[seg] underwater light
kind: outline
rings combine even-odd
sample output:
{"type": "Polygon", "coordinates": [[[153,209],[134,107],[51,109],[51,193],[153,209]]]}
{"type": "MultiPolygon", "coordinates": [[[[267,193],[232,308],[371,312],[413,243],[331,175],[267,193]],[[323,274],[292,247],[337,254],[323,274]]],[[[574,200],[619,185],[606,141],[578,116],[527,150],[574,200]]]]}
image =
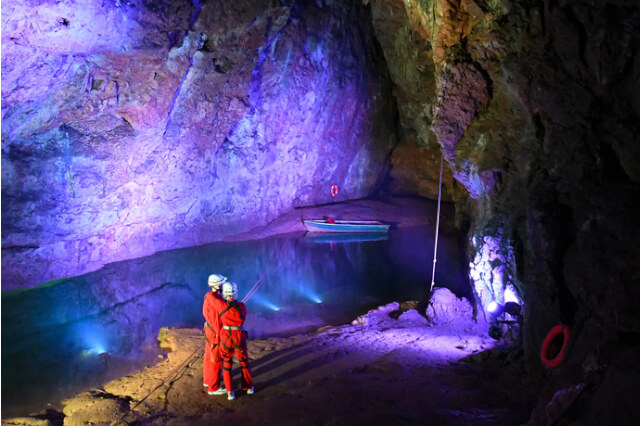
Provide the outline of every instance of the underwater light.
{"type": "Polygon", "coordinates": [[[279,311],[280,309],[280,307],[270,302],[265,300],[261,300],[259,303],[263,305],[265,307],[274,311],[279,311]]]}
{"type": "Polygon", "coordinates": [[[107,352],[104,348],[100,346],[100,347],[85,349],[80,352],[80,357],[83,358],[87,358],[93,356],[97,356],[107,352]]]}
{"type": "Polygon", "coordinates": [[[87,323],[80,324],[80,328],[77,330],[79,337],[87,351],[93,354],[99,355],[107,352],[107,348],[103,336],[100,335],[100,326],[94,323],[87,322],[87,323]]]}
{"type": "Polygon", "coordinates": [[[108,352],[102,343],[95,341],[91,343],[90,342],[91,346],[86,351],[92,354],[94,354],[98,355],[108,352]]]}
{"type": "Polygon", "coordinates": [[[262,306],[274,311],[279,311],[280,307],[260,296],[253,297],[253,301],[257,303],[262,306]]]}
{"type": "Polygon", "coordinates": [[[96,352],[99,355],[107,352],[105,348],[100,345],[99,346],[92,348],[91,349],[91,350],[96,352]]]}
{"type": "Polygon", "coordinates": [[[488,304],[487,308],[490,313],[495,313],[500,309],[500,305],[497,302],[493,301],[488,304]]]}
{"type": "Polygon", "coordinates": [[[300,294],[305,298],[314,303],[318,304],[323,303],[323,300],[314,292],[310,290],[306,289],[300,289],[299,294],[300,294]]]}
{"type": "Polygon", "coordinates": [[[319,304],[323,302],[317,295],[313,294],[309,294],[308,296],[311,301],[317,304],[319,304]]]}
{"type": "Polygon", "coordinates": [[[93,354],[99,355],[107,352],[107,349],[103,342],[96,336],[95,332],[91,334],[87,333],[82,336],[83,341],[87,348],[87,351],[93,354]]]}

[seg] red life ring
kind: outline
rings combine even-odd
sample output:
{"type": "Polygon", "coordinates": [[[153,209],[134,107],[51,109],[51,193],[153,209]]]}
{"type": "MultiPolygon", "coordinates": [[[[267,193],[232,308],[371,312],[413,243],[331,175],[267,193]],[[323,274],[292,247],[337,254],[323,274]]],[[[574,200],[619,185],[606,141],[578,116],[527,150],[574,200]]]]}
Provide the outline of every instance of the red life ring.
{"type": "Polygon", "coordinates": [[[563,360],[564,355],[570,335],[570,329],[567,325],[559,324],[552,328],[545,338],[542,344],[540,356],[542,364],[549,369],[557,368],[563,360]],[[561,334],[563,335],[563,342],[560,350],[554,358],[550,359],[548,357],[548,352],[551,344],[554,340],[554,339],[561,334]]]}
{"type": "Polygon", "coordinates": [[[335,184],[334,183],[331,187],[331,194],[333,197],[337,196],[338,192],[338,186],[335,184]]]}

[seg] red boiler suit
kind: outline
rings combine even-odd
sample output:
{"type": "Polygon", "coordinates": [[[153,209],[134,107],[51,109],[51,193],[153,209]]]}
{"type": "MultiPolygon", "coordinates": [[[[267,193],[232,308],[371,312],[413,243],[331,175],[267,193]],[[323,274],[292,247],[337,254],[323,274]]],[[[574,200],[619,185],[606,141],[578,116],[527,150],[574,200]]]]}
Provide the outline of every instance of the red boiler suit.
{"type": "Polygon", "coordinates": [[[218,313],[215,309],[214,304],[214,292],[210,291],[205,296],[203,306],[203,315],[205,319],[204,331],[205,339],[205,350],[203,362],[203,384],[208,385],[208,391],[212,392],[218,390],[220,386],[219,380],[222,364],[219,348],[219,337],[221,325],[218,313]]]}
{"type": "Polygon", "coordinates": [[[219,315],[222,326],[220,332],[220,343],[219,347],[222,360],[222,370],[224,382],[227,391],[233,391],[231,371],[232,365],[232,359],[234,355],[239,360],[242,372],[241,379],[242,389],[247,390],[253,387],[252,378],[248,363],[247,348],[247,333],[242,327],[247,313],[245,303],[234,301],[229,302],[222,298],[219,294],[215,294],[213,303],[216,311],[219,315]]]}

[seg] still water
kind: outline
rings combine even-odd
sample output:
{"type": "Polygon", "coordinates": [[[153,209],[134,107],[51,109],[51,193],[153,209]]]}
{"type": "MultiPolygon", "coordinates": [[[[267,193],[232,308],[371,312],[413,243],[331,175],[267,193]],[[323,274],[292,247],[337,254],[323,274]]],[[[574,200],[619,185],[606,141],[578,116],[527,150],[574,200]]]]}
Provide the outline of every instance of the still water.
{"type": "MultiPolygon", "coordinates": [[[[156,362],[160,353],[156,341],[160,327],[201,328],[203,323],[201,308],[208,275],[212,273],[223,274],[238,283],[240,300],[255,289],[247,303],[248,315],[245,325],[251,338],[288,335],[312,330],[322,326],[345,324],[369,309],[393,301],[426,300],[433,263],[433,229],[424,227],[390,229],[388,236],[316,236],[312,234],[296,233],[243,242],[224,242],[165,252],[142,258],[110,264],[98,271],[46,284],[30,290],[2,292],[2,418],[19,416],[44,409],[48,402],[58,403],[64,399],[156,362]]],[[[459,296],[464,296],[468,285],[462,270],[455,236],[446,234],[439,237],[436,282],[438,286],[447,287],[459,296]]]]}

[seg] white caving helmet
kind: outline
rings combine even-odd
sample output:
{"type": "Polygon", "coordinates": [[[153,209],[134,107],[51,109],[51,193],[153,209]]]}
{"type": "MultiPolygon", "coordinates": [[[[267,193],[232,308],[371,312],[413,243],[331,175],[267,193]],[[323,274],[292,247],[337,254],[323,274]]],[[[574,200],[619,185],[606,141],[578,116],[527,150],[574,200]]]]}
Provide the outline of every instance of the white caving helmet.
{"type": "Polygon", "coordinates": [[[216,289],[220,287],[220,285],[228,281],[226,277],[222,275],[213,274],[208,277],[208,286],[212,288],[212,289],[216,289]]]}
{"type": "Polygon", "coordinates": [[[224,282],[222,286],[222,296],[227,300],[237,300],[238,291],[238,287],[236,283],[232,282],[224,282]]]}

